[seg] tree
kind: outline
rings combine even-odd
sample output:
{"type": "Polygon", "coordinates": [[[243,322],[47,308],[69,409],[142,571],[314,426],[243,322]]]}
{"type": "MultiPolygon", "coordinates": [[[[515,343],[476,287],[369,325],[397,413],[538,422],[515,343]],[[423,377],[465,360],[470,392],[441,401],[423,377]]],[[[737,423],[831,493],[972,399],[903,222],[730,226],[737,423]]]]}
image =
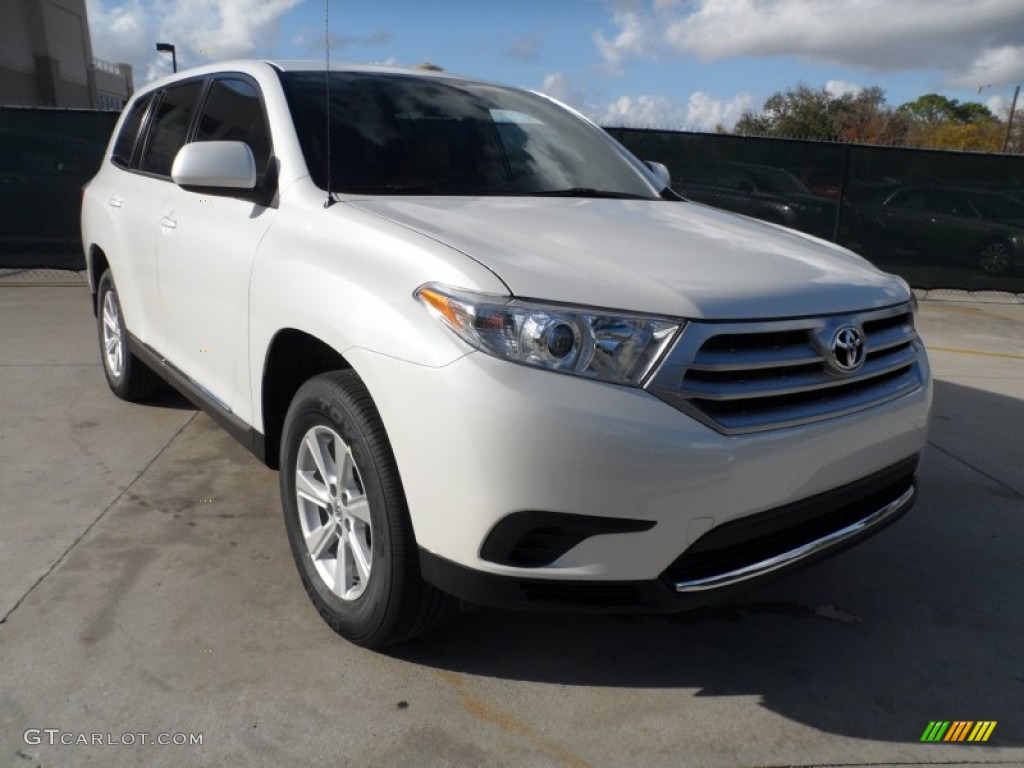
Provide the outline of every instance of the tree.
{"type": "Polygon", "coordinates": [[[844,141],[856,143],[895,145],[902,144],[909,130],[909,122],[907,117],[888,106],[884,89],[874,86],[862,90],[856,94],[847,94],[840,98],[836,116],[838,138],[844,141]]]}
{"type": "MultiPolygon", "coordinates": [[[[765,101],[761,111],[746,111],[733,129],[736,134],[775,137],[790,137],[884,145],[997,152],[1001,148],[1005,125],[983,104],[976,102],[962,102],[932,92],[895,108],[888,104],[884,90],[878,87],[865,88],[856,93],[833,95],[824,88],[816,89],[802,83],[793,88],[775,93],[765,101]]],[[[1022,142],[1015,137],[1012,146],[1018,147],[1022,142]]]]}
{"type": "Polygon", "coordinates": [[[938,94],[932,93],[921,96],[912,102],[904,103],[899,107],[899,111],[915,122],[933,125],[951,119],[956,102],[938,94]]]}
{"type": "Polygon", "coordinates": [[[977,102],[964,102],[956,105],[954,112],[954,120],[961,123],[968,124],[974,124],[991,122],[997,120],[988,107],[977,102]]]}
{"type": "Polygon", "coordinates": [[[794,88],[775,93],[765,101],[762,113],[749,111],[741,115],[734,132],[751,135],[793,137],[866,143],[900,143],[907,133],[908,121],[904,116],[896,114],[887,103],[884,90],[877,87],[865,88],[858,92],[835,95],[824,88],[814,89],[804,83],[794,88]]]}
{"type": "Polygon", "coordinates": [[[749,110],[744,111],[734,127],[734,133],[741,135],[756,136],[769,136],[773,135],[772,124],[770,119],[765,115],[749,110]]]}
{"type": "Polygon", "coordinates": [[[1002,124],[987,107],[977,102],[962,102],[932,93],[900,106],[898,111],[910,120],[911,125],[907,142],[910,146],[926,148],[967,150],[996,152],[1000,150],[1005,129],[1002,124]]]}
{"type": "Polygon", "coordinates": [[[960,102],[956,99],[951,99],[935,93],[930,93],[919,97],[912,102],[908,102],[900,106],[898,110],[919,124],[935,125],[946,122],[953,122],[963,124],[972,124],[992,121],[996,119],[987,106],[977,102],[960,102]]]}
{"type": "Polygon", "coordinates": [[[761,135],[829,140],[838,138],[834,116],[838,113],[839,101],[823,88],[815,89],[801,82],[794,88],[775,93],[766,100],[761,114],[747,113],[740,119],[745,132],[761,135]]]}

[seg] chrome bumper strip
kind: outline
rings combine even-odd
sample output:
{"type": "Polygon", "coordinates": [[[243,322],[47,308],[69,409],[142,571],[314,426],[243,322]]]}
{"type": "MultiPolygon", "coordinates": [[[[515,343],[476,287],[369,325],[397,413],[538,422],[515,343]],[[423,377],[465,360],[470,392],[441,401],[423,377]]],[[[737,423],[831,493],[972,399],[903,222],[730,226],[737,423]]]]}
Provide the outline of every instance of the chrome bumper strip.
{"type": "Polygon", "coordinates": [[[724,573],[706,577],[678,582],[674,584],[675,591],[680,593],[697,592],[727,586],[756,578],[791,565],[799,561],[825,551],[863,533],[897,515],[913,501],[916,491],[915,486],[911,485],[906,491],[893,501],[864,518],[821,538],[789,551],[747,566],[724,573]]]}

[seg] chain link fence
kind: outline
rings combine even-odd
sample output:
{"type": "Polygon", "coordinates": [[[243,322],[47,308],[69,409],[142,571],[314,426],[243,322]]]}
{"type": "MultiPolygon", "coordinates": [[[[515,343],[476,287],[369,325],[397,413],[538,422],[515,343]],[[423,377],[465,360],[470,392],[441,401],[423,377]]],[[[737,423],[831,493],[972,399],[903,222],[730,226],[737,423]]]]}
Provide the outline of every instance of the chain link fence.
{"type": "MultiPolygon", "coordinates": [[[[608,132],[641,158],[662,162],[669,168],[674,189],[693,200],[787,226],[850,247],[885,270],[903,275],[915,288],[1024,292],[1024,156],[924,150],[647,129],[609,128],[608,132]]],[[[118,114],[102,111],[0,107],[0,269],[84,269],[79,224],[82,185],[96,172],[118,114]]]]}

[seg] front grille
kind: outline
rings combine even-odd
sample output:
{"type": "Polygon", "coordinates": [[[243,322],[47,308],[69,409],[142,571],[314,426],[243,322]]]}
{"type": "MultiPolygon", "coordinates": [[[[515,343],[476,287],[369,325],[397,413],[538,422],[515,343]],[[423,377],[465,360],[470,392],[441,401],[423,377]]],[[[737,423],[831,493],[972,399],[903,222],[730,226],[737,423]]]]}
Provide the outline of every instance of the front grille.
{"type": "Polygon", "coordinates": [[[923,385],[919,357],[921,350],[909,304],[852,314],[779,321],[727,323],[691,323],[646,386],[649,392],[725,434],[734,435],[814,422],[859,411],[904,396],[923,385]],[[863,365],[851,375],[839,372],[831,352],[832,337],[839,328],[850,325],[863,331],[866,353],[863,365]]]}

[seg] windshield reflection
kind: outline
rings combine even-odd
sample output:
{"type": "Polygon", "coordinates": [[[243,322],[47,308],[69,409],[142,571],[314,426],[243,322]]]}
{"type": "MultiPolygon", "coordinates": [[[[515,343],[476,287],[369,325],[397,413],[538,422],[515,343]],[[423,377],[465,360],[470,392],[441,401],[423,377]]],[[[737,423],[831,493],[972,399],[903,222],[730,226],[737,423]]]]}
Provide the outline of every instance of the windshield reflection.
{"type": "MultiPolygon", "coordinates": [[[[521,91],[454,79],[398,74],[332,72],[330,76],[330,183],[334,192],[378,194],[469,195],[516,195],[551,194],[656,199],[655,191],[627,157],[604,133],[540,96],[521,91]]],[[[281,75],[307,165],[316,184],[326,190],[328,161],[326,130],[324,73],[288,72],[281,75]]]]}

